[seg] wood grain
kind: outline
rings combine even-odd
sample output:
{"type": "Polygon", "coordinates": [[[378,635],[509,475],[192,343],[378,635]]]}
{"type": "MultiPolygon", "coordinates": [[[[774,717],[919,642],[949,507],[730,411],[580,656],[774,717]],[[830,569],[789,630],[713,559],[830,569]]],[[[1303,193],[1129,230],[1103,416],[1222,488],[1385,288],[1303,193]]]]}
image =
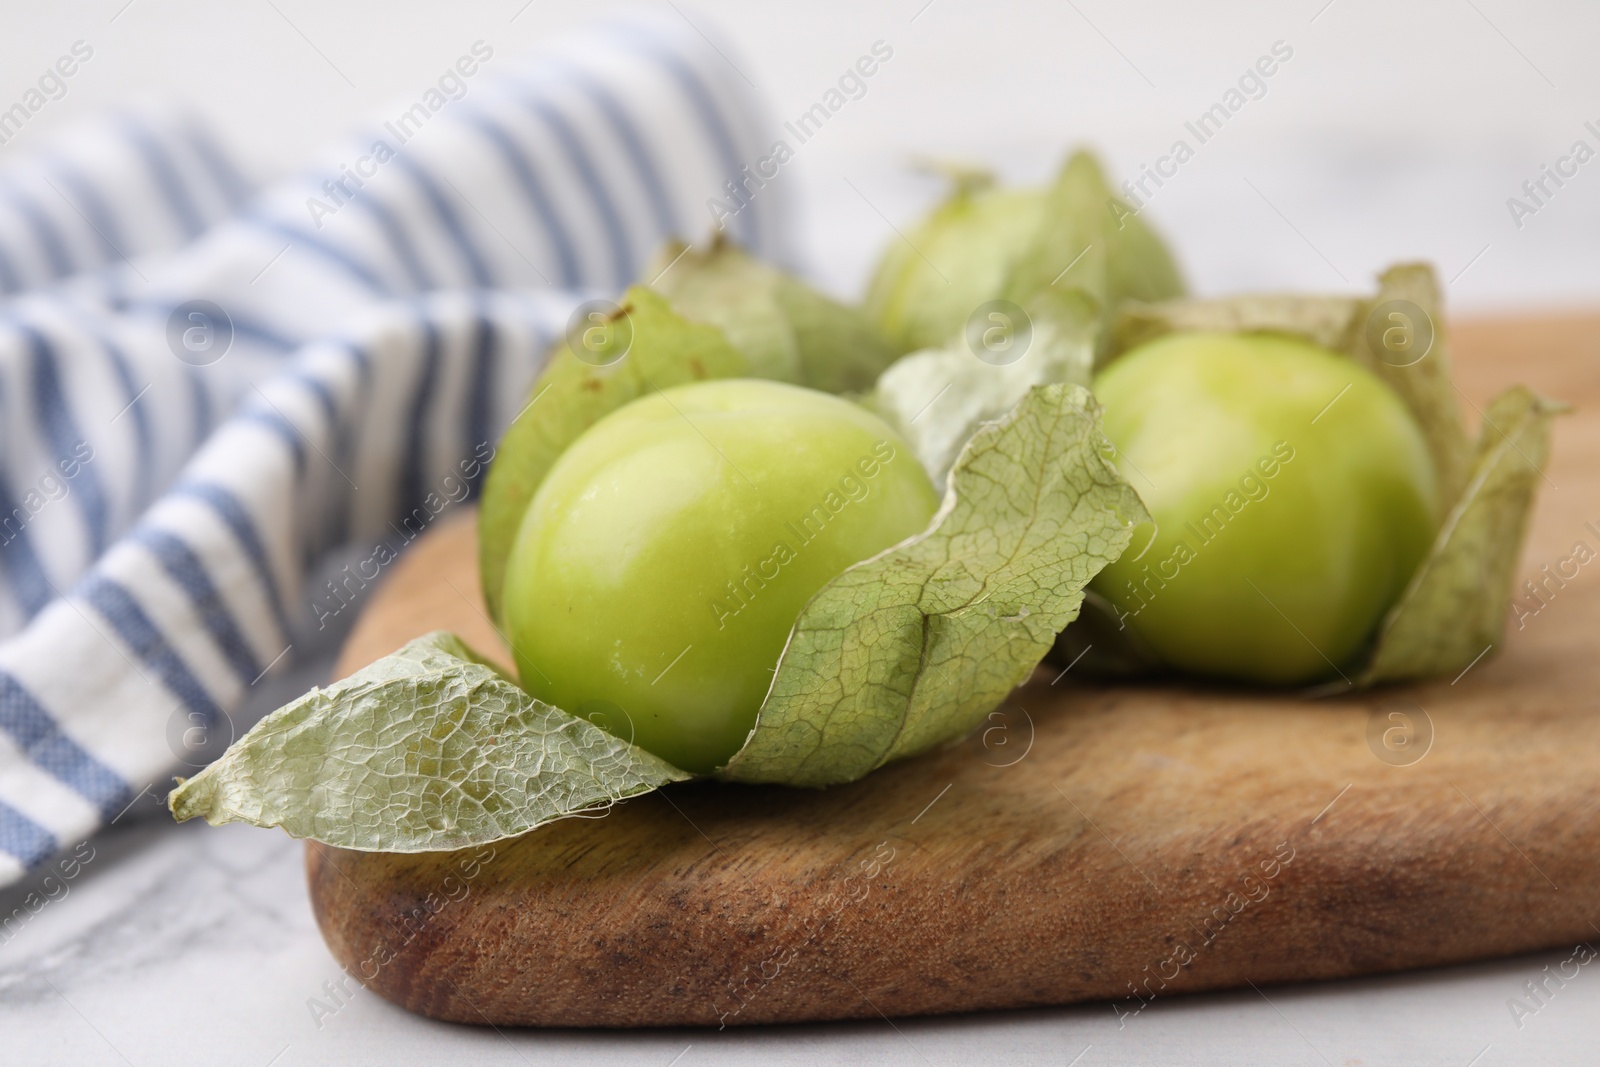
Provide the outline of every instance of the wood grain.
{"type": "MultiPolygon", "coordinates": [[[[1021,690],[974,738],[827,792],[690,783],[624,804],[603,818],[566,820],[481,852],[404,857],[308,846],[308,874],[315,913],[336,959],[386,998],[429,1016],[474,1023],[617,1027],[737,1024],[950,1012],[1107,999],[1120,1015],[1156,999],[1195,990],[1395,971],[1556,946],[1600,937],[1600,654],[1600,561],[1596,561],[1459,679],[1322,701],[1213,688],[1105,687],[1039,680],[1021,690]],[[1391,710],[1432,726],[1431,748],[1411,764],[1384,762],[1368,733],[1393,725],[1391,710]]],[[[1463,398],[1478,408],[1501,386],[1519,380],[1580,407],[1562,422],[1521,571],[1530,577],[1569,554],[1578,539],[1599,549],[1600,463],[1600,318],[1575,316],[1463,325],[1455,340],[1463,398]]],[[[350,672],[425,630],[446,626],[503,655],[477,594],[470,515],[436,529],[406,560],[352,634],[340,670],[350,672]]]]}

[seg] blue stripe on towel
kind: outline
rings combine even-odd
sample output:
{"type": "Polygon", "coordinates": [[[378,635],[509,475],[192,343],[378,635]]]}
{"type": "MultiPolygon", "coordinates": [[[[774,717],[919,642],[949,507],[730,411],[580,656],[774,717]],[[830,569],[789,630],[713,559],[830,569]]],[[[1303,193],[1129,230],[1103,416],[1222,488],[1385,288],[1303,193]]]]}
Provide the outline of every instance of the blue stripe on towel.
{"type": "Polygon", "coordinates": [[[62,731],[55,719],[10,672],[0,671],[0,729],[8,733],[33,763],[73,789],[97,807],[103,819],[113,819],[130,797],[131,790],[123,779],[62,731]]]}
{"type": "Polygon", "coordinates": [[[109,622],[135,656],[158,675],[165,687],[177,695],[190,711],[201,716],[209,726],[223,721],[223,711],[174,650],[131,593],[119,583],[103,575],[91,572],[74,590],[75,595],[90,605],[109,622]]]}
{"type": "Polygon", "coordinates": [[[234,416],[238,420],[259,424],[271,430],[291,451],[295,466],[297,478],[304,476],[307,460],[304,441],[297,427],[285,416],[273,407],[254,405],[234,416]]]}
{"type": "MultiPolygon", "coordinates": [[[[447,199],[431,173],[405,153],[399,153],[393,159],[421,191],[430,209],[458,249],[471,277],[473,284],[482,288],[489,288],[495,285],[496,281],[453,204],[447,199]]],[[[474,214],[478,211],[460,190],[451,185],[451,190],[474,214]]]]}
{"type": "MultiPolygon", "coordinates": [[[[87,442],[71,412],[57,368],[57,357],[53,346],[40,330],[28,323],[17,323],[18,328],[30,339],[34,406],[58,463],[74,458],[76,447],[87,442]]],[[[110,534],[106,493],[96,469],[80,464],[78,476],[73,481],[73,496],[78,500],[89,534],[93,557],[97,557],[105,550],[110,534]]]]}
{"type": "Polygon", "coordinates": [[[645,190],[655,222],[662,237],[687,236],[675,216],[662,174],[631,119],[610,91],[576,67],[567,66],[562,69],[590,99],[606,118],[638,173],[645,190]]]}
{"type": "Polygon", "coordinates": [[[430,451],[428,438],[429,422],[436,388],[441,350],[441,340],[438,326],[424,315],[418,324],[423,336],[416,382],[408,410],[406,439],[398,474],[396,512],[403,512],[420,504],[426,495],[425,464],[430,451]]]}
{"type": "Polygon", "coordinates": [[[561,113],[546,101],[538,98],[531,98],[525,102],[529,109],[540,117],[561,145],[594,204],[605,231],[613,265],[612,281],[618,290],[627,286],[636,271],[632,252],[619,213],[608,189],[579,136],[561,113]]]}
{"type": "Polygon", "coordinates": [[[18,274],[15,266],[6,252],[4,246],[0,244],[0,293],[13,293],[23,288],[23,282],[18,274]]]}
{"type": "Polygon", "coordinates": [[[33,867],[42,863],[55,853],[59,847],[57,840],[50,832],[7,804],[0,802],[0,851],[15,857],[24,867],[33,867]]]}
{"type": "MultiPolygon", "coordinates": [[[[12,592],[22,607],[27,618],[31,618],[49,602],[55,591],[34,548],[29,528],[34,513],[24,506],[13,492],[5,468],[0,465],[0,562],[12,592]]],[[[4,417],[6,381],[0,380],[0,417],[4,417]]]]}
{"type": "Polygon", "coordinates": [[[568,288],[583,284],[583,275],[572,238],[554,208],[544,183],[530,158],[504,128],[483,112],[477,111],[470,116],[471,125],[499,152],[534,212],[555,253],[561,274],[560,283],[568,288]]]}
{"type": "Polygon", "coordinates": [[[339,417],[337,401],[327,383],[315,374],[302,368],[294,368],[284,372],[283,378],[304,387],[318,402],[327,421],[331,424],[339,417]]]}
{"type": "Polygon", "coordinates": [[[351,201],[373,218],[409,276],[415,292],[422,292],[433,289],[436,285],[418,253],[405,226],[390,207],[373,191],[355,198],[351,201]]]}
{"type": "Polygon", "coordinates": [[[371,268],[344,250],[314,234],[270,216],[258,214],[243,217],[244,222],[288,240],[295,246],[306,248],[340,267],[374,293],[385,296],[392,295],[395,290],[371,268]]]}
{"type": "MultiPolygon", "coordinates": [[[[339,470],[350,470],[356,466],[360,437],[359,419],[350,417],[352,413],[347,408],[342,417],[330,419],[333,436],[333,453],[339,470]]],[[[372,386],[372,365],[370,357],[360,345],[348,338],[331,341],[343,356],[355,365],[357,376],[355,395],[359,397],[369,396],[372,386]]],[[[329,519],[326,529],[327,540],[322,545],[343,544],[349,537],[352,513],[360,509],[356,494],[351,494],[329,510],[329,519]]]]}
{"type": "Polygon", "coordinates": [[[53,162],[53,169],[61,183],[70,190],[77,203],[69,202],[84,218],[96,234],[103,251],[103,262],[107,264],[115,263],[125,258],[123,251],[125,244],[118,222],[95,186],[84,174],[64,158],[56,158],[53,162]]]}
{"type": "Polygon", "coordinates": [[[27,224],[36,242],[48,262],[48,278],[59,278],[74,272],[74,262],[54,221],[31,197],[14,187],[8,187],[4,194],[27,224]]]}
{"type": "MultiPolygon", "coordinates": [[[[498,378],[496,365],[499,345],[498,327],[483,299],[474,300],[475,321],[473,327],[472,360],[469,368],[467,406],[463,421],[464,437],[463,458],[475,457],[480,445],[494,446],[493,393],[498,378]]],[[[469,490],[475,497],[484,474],[481,468],[477,476],[469,480],[469,490]]]]}
{"type": "Polygon", "coordinates": [[[245,203],[251,192],[251,185],[238,171],[228,154],[224,152],[206,127],[190,121],[184,123],[182,135],[194,154],[206,169],[213,184],[222,195],[230,209],[236,211],[245,203]]]}
{"type": "Polygon", "coordinates": [[[201,375],[198,368],[188,366],[186,376],[189,386],[193,428],[193,447],[198,448],[210,434],[215,424],[215,418],[210,390],[201,375]]]}
{"type": "Polygon", "coordinates": [[[155,467],[154,444],[149,415],[143,403],[142,389],[137,384],[127,357],[119,345],[108,336],[97,331],[98,339],[123,388],[126,405],[115,418],[132,420],[138,450],[134,465],[134,485],[130,511],[137,513],[150,501],[154,491],[153,480],[155,467]]]}
{"type": "MultiPolygon", "coordinates": [[[[742,176],[736,143],[722,114],[706,87],[692,68],[679,56],[663,46],[652,37],[629,34],[630,38],[643,47],[639,50],[655,61],[679,86],[697,114],[711,139],[727,178],[737,183],[742,176]]],[[[755,211],[740,211],[733,218],[733,223],[740,231],[740,241],[753,252],[762,252],[761,234],[755,211]]]]}
{"type": "MultiPolygon", "coordinates": [[[[302,339],[290,336],[263,324],[259,320],[239,315],[236,309],[224,308],[235,340],[243,339],[280,352],[291,352],[302,343],[302,339]]],[[[119,305],[119,310],[147,314],[164,322],[183,304],[165,300],[160,301],[135,298],[122,301],[119,305]]]]}
{"type": "Polygon", "coordinates": [[[183,540],[169,531],[144,525],[134,530],[129,537],[150,551],[176,583],[181,587],[203,622],[205,632],[214,640],[223,656],[246,687],[252,685],[261,673],[261,666],[227,604],[216,588],[201,560],[183,540]]]}
{"type": "Polygon", "coordinates": [[[140,155],[183,234],[192,239],[204,229],[205,223],[193,199],[192,193],[183,182],[176,165],[161,138],[137,118],[128,115],[121,124],[123,131],[140,155]]]}
{"type": "Polygon", "coordinates": [[[188,497],[206,504],[228,527],[247,555],[270,604],[282,636],[286,638],[292,630],[285,610],[280,589],[268,554],[255,521],[235,495],[225,487],[205,482],[183,482],[173,488],[172,494],[188,497]]]}
{"type": "Polygon", "coordinates": [[[0,562],[12,591],[21,605],[26,617],[31,618],[46,606],[54,595],[54,589],[33,546],[28,527],[32,516],[12,493],[4,477],[0,475],[0,562]]]}

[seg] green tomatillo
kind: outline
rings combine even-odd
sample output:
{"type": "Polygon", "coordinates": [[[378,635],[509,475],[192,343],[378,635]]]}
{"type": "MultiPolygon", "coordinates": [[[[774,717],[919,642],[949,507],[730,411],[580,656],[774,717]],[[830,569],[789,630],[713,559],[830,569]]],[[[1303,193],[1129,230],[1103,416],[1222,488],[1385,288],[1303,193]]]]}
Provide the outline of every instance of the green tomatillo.
{"type": "Polygon", "coordinates": [[[952,195],[929,215],[889,244],[873,275],[864,305],[891,341],[903,349],[941,348],[961,336],[975,321],[986,322],[996,300],[1021,307],[1040,292],[1080,290],[1099,304],[1106,321],[1124,300],[1160,301],[1181,295],[1184,286],[1176,264],[1160,238],[1135,211],[1114,196],[1097,161],[1082,150],[1069,155],[1052,184],[1041,188],[999,188],[984,172],[958,171],[952,195]]]}
{"type": "Polygon", "coordinates": [[[1363,366],[1296,338],[1271,334],[1172,333],[1126,354],[1099,374],[1093,390],[1105,407],[1104,430],[1117,452],[1116,464],[1141,495],[1156,524],[1092,584],[1160,660],[1185,671],[1266,684],[1301,684],[1340,674],[1402,591],[1431,544],[1437,511],[1435,474],[1425,438],[1401,399],[1363,366]]]}
{"type": "Polygon", "coordinates": [[[706,773],[725,763],[746,740],[796,618],[812,595],[846,568],[924,530],[939,505],[939,495],[907,445],[878,416],[835,396],[775,382],[733,378],[675,387],[632,402],[592,425],[560,456],[533,496],[511,552],[504,591],[505,617],[522,683],[534,695],[617,734],[685,770],[706,773]]]}

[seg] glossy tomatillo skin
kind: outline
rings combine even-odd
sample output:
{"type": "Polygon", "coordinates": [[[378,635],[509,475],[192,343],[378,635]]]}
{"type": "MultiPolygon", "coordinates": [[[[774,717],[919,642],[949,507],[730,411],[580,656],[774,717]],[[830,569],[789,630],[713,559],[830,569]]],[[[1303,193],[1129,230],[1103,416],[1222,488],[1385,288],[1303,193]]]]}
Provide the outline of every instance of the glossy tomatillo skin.
{"type": "Polygon", "coordinates": [[[630,403],[595,424],[563,453],[538,489],[524,517],[509,562],[505,591],[506,619],[522,682],[532,694],[625,738],[687,770],[706,773],[726,762],[745,742],[790,631],[809,597],[844,569],[926,529],[940,498],[909,447],[873,413],[828,394],[770,381],[718,380],[673,388],[630,403]]]}
{"type": "Polygon", "coordinates": [[[1105,407],[1104,430],[1118,452],[1116,464],[1145,501],[1160,531],[1141,556],[1147,537],[1136,532],[1130,552],[1097,576],[1092,587],[1112,601],[1123,620],[1165,663],[1187,671],[1267,684],[1299,684],[1337,675],[1359,651],[1423,558],[1434,535],[1437,497],[1433,465],[1421,431],[1398,396],[1360,365],[1298,339],[1273,334],[1170,334],[1123,356],[1099,375],[1093,390],[1105,407]]]}

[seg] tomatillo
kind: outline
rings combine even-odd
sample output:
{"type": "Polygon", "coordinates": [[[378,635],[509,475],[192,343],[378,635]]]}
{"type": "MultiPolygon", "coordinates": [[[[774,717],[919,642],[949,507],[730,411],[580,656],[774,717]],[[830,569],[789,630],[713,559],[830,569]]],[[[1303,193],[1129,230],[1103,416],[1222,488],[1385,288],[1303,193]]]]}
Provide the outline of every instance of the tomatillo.
{"type": "Polygon", "coordinates": [[[508,633],[524,687],[541,699],[587,719],[688,771],[705,773],[723,764],[744,744],[793,625],[812,594],[848,567],[924,530],[941,499],[911,450],[877,415],[829,394],[770,381],[721,380],[676,387],[632,402],[591,426],[557,459],[527,508],[509,559],[504,599],[508,633]]]}
{"type": "Polygon", "coordinates": [[[1103,428],[1117,454],[1115,464],[1142,496],[1157,526],[1135,535],[1131,550],[1092,583],[1161,660],[1185,671],[1265,684],[1301,684],[1337,675],[1361,649],[1422,560],[1434,536],[1438,502],[1435,474],[1423,433],[1399,397],[1363,366],[1299,339],[1269,334],[1176,333],[1129,352],[1098,375],[1093,389],[1105,408],[1103,428]]]}

